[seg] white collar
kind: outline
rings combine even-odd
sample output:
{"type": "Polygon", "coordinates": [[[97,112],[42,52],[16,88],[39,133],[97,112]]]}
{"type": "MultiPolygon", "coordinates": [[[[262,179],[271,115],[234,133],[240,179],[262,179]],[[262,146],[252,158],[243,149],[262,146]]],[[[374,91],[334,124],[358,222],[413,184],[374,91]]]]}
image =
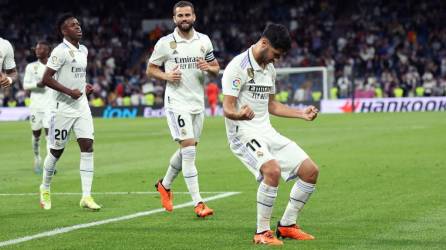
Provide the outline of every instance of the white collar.
{"type": "Polygon", "coordinates": [[[198,32],[196,32],[194,28],[192,28],[193,34],[192,38],[190,39],[189,40],[184,38],[179,35],[178,27],[177,29],[176,27],[173,33],[174,38],[175,42],[180,42],[184,41],[185,42],[189,42],[199,38],[198,32]]]}
{"type": "Polygon", "coordinates": [[[80,45],[78,42],[79,48],[76,48],[74,45],[64,38],[63,41],[63,43],[69,47],[69,48],[74,50],[78,50],[80,49],[80,45]]]}
{"type": "Polygon", "coordinates": [[[253,55],[253,46],[251,46],[248,51],[249,59],[248,57],[249,61],[249,62],[252,68],[256,71],[263,71],[263,70],[259,65],[255,59],[253,55]]]}

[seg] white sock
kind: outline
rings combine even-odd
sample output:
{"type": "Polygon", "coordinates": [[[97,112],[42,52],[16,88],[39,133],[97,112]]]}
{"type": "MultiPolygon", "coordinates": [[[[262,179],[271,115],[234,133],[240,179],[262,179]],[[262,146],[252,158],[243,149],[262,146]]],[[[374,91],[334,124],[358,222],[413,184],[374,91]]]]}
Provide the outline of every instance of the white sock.
{"type": "Polygon", "coordinates": [[[297,223],[297,218],[299,213],[308,200],[315,189],[315,184],[307,183],[300,179],[299,178],[293,186],[290,195],[290,199],[282,218],[279,223],[283,226],[289,226],[297,223]]]}
{"type": "Polygon", "coordinates": [[[36,138],[33,134],[32,139],[32,145],[35,158],[36,159],[38,159],[40,156],[40,137],[38,138],[36,138]]]}
{"type": "Polygon", "coordinates": [[[182,159],[180,151],[180,149],[178,149],[172,156],[170,160],[170,164],[164,178],[163,179],[162,184],[166,189],[170,189],[173,182],[178,175],[182,168],[182,159]]]}
{"type": "Polygon", "coordinates": [[[50,186],[52,178],[54,174],[55,167],[58,160],[58,158],[54,157],[50,152],[46,157],[44,163],[44,168],[42,182],[42,186],[47,189],[50,189],[50,186]]]}
{"type": "Polygon", "coordinates": [[[181,149],[182,161],[182,169],[184,178],[188,189],[194,203],[196,206],[200,202],[202,202],[202,198],[199,192],[198,175],[197,170],[195,164],[196,150],[196,146],[189,146],[181,149]]]}
{"type": "Polygon", "coordinates": [[[91,194],[91,190],[93,178],[94,168],[93,153],[85,152],[81,152],[80,155],[80,174],[81,178],[82,188],[83,197],[90,196],[91,194]]]}
{"type": "Polygon", "coordinates": [[[274,202],[277,196],[278,187],[273,187],[268,185],[263,182],[261,182],[258,189],[257,194],[257,233],[260,233],[270,229],[270,221],[273,209],[274,202]]]}

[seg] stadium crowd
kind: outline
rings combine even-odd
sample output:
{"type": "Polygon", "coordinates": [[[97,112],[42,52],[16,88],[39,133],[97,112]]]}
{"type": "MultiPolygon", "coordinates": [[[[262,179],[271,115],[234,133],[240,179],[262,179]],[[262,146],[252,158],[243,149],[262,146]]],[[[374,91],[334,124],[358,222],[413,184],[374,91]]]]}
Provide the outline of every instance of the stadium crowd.
{"type": "MultiPolygon", "coordinates": [[[[444,96],[446,92],[446,27],[438,20],[444,20],[446,13],[446,2],[440,0],[422,1],[386,1],[382,0],[336,1],[298,1],[280,0],[276,1],[258,0],[255,4],[245,1],[226,2],[198,0],[194,2],[197,15],[196,29],[209,35],[213,43],[216,56],[223,69],[233,56],[245,49],[257,39],[268,21],[277,22],[287,25],[293,38],[292,50],[275,67],[298,67],[325,66],[328,70],[328,83],[330,87],[330,98],[345,98],[351,96],[353,83],[356,97],[444,96]]],[[[84,32],[82,42],[89,50],[88,80],[94,85],[94,93],[90,97],[92,106],[115,105],[145,105],[162,107],[164,84],[145,75],[146,61],[158,39],[172,31],[172,26],[160,24],[145,32],[142,26],[143,19],[170,19],[172,3],[168,1],[154,2],[139,0],[109,4],[105,2],[92,3],[82,0],[73,1],[69,9],[62,5],[51,5],[51,1],[28,2],[4,0],[0,2],[0,36],[10,41],[14,45],[17,68],[22,80],[26,64],[35,60],[32,48],[38,40],[46,40],[55,45],[60,41],[53,26],[59,13],[70,11],[78,16],[84,32]]],[[[280,100],[284,102],[315,100],[320,98],[321,77],[308,73],[306,78],[288,78],[279,82],[280,100]]],[[[0,92],[0,106],[26,106],[28,94],[19,82],[12,88],[0,92]]],[[[209,79],[218,83],[219,79],[209,79]]]]}

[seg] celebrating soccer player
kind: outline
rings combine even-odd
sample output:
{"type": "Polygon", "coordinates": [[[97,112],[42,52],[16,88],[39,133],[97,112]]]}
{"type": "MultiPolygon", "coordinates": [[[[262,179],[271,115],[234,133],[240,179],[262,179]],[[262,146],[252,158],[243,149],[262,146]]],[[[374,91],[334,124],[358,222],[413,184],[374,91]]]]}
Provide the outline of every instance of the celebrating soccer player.
{"type": "Polygon", "coordinates": [[[199,191],[198,174],[195,164],[196,154],[196,146],[202,131],[204,116],[204,78],[206,73],[217,75],[219,71],[219,65],[214,56],[212,43],[207,35],[197,32],[193,27],[196,18],[193,4],[187,1],[180,1],[173,6],[173,20],[176,25],[174,32],[162,38],[158,41],[150,58],[147,70],[148,75],[167,82],[164,102],[168,125],[174,140],[179,142],[180,148],[172,156],[165,177],[157,182],[156,186],[161,198],[162,206],[168,211],[173,211],[173,194],[170,186],[181,170],[188,189],[195,204],[195,213],[200,217],[205,217],[213,214],[213,210],[205,205],[199,191]],[[165,72],[159,68],[164,65],[165,72]]]}
{"type": "Polygon", "coordinates": [[[298,215],[314,190],[319,171],[317,166],[301,148],[294,142],[278,133],[272,126],[269,118],[270,114],[282,117],[299,118],[310,121],[316,118],[318,111],[315,107],[311,106],[303,110],[293,109],[276,101],[274,97],[276,74],[273,63],[290,49],[291,39],[288,31],[284,26],[277,24],[270,24],[266,28],[258,42],[232,60],[228,65],[224,72],[222,81],[224,98],[223,104],[227,135],[231,150],[254,175],[260,183],[257,193],[257,231],[254,237],[255,244],[282,245],[282,241],[276,238],[270,228],[270,222],[272,211],[277,194],[280,177],[287,181],[297,179],[290,193],[290,199],[282,218],[278,223],[276,235],[280,237],[301,240],[312,240],[313,236],[302,231],[296,222],[298,215]]]}
{"type": "Polygon", "coordinates": [[[11,43],[7,40],[4,39],[0,37],[0,87],[2,88],[6,88],[12,85],[12,83],[16,81],[17,77],[17,73],[16,66],[14,58],[14,52],[11,43]]]}
{"type": "Polygon", "coordinates": [[[57,24],[58,30],[63,35],[63,42],[58,45],[52,52],[47,64],[47,68],[44,74],[42,82],[47,86],[55,90],[51,116],[49,133],[50,141],[50,152],[47,156],[44,162],[43,180],[40,189],[40,200],[41,206],[45,209],[51,209],[50,188],[51,179],[54,173],[56,163],[64,151],[65,146],[69,139],[69,132],[73,130],[80,148],[80,172],[82,187],[82,198],[80,202],[81,207],[93,210],[98,210],[102,207],[95,202],[91,196],[91,189],[93,178],[94,165],[93,162],[93,146],[94,134],[93,121],[86,94],[92,91],[92,86],[86,83],[86,76],[87,58],[88,52],[87,48],[79,43],[82,36],[82,31],[79,21],[71,14],[64,14],[59,19],[57,24]]]}

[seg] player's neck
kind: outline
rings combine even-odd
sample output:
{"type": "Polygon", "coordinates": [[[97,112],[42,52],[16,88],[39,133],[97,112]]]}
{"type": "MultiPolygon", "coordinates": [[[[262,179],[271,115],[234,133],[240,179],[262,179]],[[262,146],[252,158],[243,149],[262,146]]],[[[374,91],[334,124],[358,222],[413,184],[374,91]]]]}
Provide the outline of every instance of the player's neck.
{"type": "Polygon", "coordinates": [[[183,31],[178,28],[177,27],[177,32],[180,37],[184,39],[189,40],[193,37],[194,33],[194,29],[192,28],[188,31],[183,31]]]}
{"type": "Polygon", "coordinates": [[[258,65],[263,69],[266,67],[266,63],[262,62],[261,55],[260,46],[257,42],[253,47],[252,52],[254,58],[258,65]]]}
{"type": "Polygon", "coordinates": [[[38,61],[45,65],[47,64],[48,58],[44,58],[42,59],[38,59],[38,61]]]}
{"type": "Polygon", "coordinates": [[[79,40],[70,38],[68,37],[64,37],[64,39],[68,41],[70,43],[77,48],[79,48],[79,40]]]}

